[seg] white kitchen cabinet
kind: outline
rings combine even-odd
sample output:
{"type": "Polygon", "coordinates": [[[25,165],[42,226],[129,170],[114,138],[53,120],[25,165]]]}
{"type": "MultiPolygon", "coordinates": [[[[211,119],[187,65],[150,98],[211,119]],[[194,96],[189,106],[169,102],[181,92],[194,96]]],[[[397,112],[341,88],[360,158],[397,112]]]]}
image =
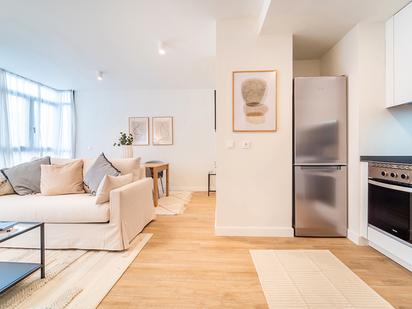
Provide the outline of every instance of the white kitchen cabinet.
{"type": "Polygon", "coordinates": [[[385,76],[386,90],[385,97],[386,107],[391,107],[395,105],[394,100],[394,17],[391,17],[386,23],[385,28],[386,50],[386,72],[385,76]]]}
{"type": "Polygon", "coordinates": [[[407,103],[412,103],[412,2],[387,21],[386,26],[386,103],[387,107],[395,106],[407,103]]]}

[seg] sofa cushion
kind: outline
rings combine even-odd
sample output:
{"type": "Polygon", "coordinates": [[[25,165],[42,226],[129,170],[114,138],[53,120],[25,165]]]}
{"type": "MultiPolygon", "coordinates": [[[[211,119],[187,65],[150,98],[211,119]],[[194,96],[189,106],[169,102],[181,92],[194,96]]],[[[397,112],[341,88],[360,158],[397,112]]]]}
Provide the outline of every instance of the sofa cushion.
{"type": "Polygon", "coordinates": [[[109,222],[110,216],[109,203],[96,205],[96,197],[86,194],[75,194],[67,195],[45,196],[40,194],[21,196],[15,194],[0,197],[0,216],[1,220],[10,221],[35,221],[49,223],[96,223],[109,222]]]}
{"type": "Polygon", "coordinates": [[[50,157],[45,157],[39,159],[17,165],[13,167],[8,169],[2,170],[3,175],[7,178],[16,193],[20,195],[25,195],[35,193],[40,193],[41,164],[50,164],[50,157]]]}
{"type": "Polygon", "coordinates": [[[141,178],[140,167],[141,158],[139,157],[140,158],[135,158],[115,159],[110,159],[111,162],[116,169],[120,171],[122,175],[125,175],[131,173],[133,174],[133,181],[137,181],[141,178]]]}
{"type": "Polygon", "coordinates": [[[83,182],[83,160],[77,160],[70,163],[59,165],[54,164],[50,165],[41,165],[41,193],[44,195],[54,195],[73,194],[84,193],[83,182]]]}
{"type": "Polygon", "coordinates": [[[82,170],[83,180],[86,173],[85,174],[84,164],[85,160],[83,159],[75,159],[61,158],[51,157],[51,165],[64,165],[70,163],[72,163],[80,160],[83,162],[83,166],[82,170]]]}
{"type": "Polygon", "coordinates": [[[130,183],[133,181],[133,175],[134,174],[130,173],[129,174],[118,176],[113,176],[107,175],[105,176],[100,184],[96,193],[96,204],[100,204],[104,203],[109,202],[110,198],[110,192],[115,189],[121,187],[130,183]]]}
{"type": "Polygon", "coordinates": [[[89,193],[95,194],[98,188],[105,175],[117,176],[120,175],[120,171],[115,168],[112,164],[105,156],[102,152],[101,155],[97,158],[93,164],[87,172],[84,179],[84,182],[88,189],[89,193]]]}

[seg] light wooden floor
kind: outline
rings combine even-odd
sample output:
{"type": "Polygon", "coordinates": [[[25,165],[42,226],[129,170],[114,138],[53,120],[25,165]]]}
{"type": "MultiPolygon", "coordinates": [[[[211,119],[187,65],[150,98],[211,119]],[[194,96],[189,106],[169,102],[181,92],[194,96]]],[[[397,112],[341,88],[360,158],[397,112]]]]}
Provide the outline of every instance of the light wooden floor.
{"type": "Polygon", "coordinates": [[[215,199],[203,193],[196,193],[184,215],[169,217],[159,217],[144,230],[155,234],[140,254],[102,302],[99,308],[221,308],[225,307],[236,308],[263,308],[267,307],[256,273],[249,254],[249,249],[328,249],[396,308],[412,308],[412,274],[369,247],[354,246],[348,239],[289,238],[214,237],[214,217],[215,199]]]}

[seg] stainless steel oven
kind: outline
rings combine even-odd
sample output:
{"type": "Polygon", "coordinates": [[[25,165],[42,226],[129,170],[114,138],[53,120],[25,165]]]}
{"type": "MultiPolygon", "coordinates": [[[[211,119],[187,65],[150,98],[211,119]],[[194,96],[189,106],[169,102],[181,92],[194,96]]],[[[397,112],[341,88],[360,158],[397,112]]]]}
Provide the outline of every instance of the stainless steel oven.
{"type": "Polygon", "coordinates": [[[370,163],[369,168],[368,193],[368,222],[370,226],[378,229],[406,242],[412,244],[412,174],[412,166],[404,164],[370,163]]]}

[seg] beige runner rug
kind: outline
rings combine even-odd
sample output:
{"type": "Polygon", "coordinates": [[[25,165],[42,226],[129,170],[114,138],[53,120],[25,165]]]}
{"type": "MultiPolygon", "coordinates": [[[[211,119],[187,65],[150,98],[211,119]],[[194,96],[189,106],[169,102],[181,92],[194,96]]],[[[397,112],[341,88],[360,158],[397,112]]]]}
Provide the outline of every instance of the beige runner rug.
{"type": "MultiPolygon", "coordinates": [[[[4,293],[0,295],[0,309],[11,308],[38,308],[51,309],[74,308],[95,308],[110,290],[150,239],[153,234],[141,233],[133,240],[130,249],[120,252],[76,250],[46,250],[46,279],[40,279],[40,271],[35,273],[4,293]]],[[[29,261],[36,262],[39,258],[39,251],[31,249],[12,249],[0,248],[0,261],[29,261]]]]}
{"type": "Polygon", "coordinates": [[[394,308],[380,296],[328,250],[250,250],[251,255],[269,308],[324,308],[337,309],[342,308],[347,309],[351,308],[362,309],[394,308]]]}
{"type": "Polygon", "coordinates": [[[190,201],[192,196],[192,192],[184,191],[174,191],[170,192],[169,196],[165,196],[159,199],[158,207],[156,207],[156,214],[159,215],[168,215],[166,216],[183,214],[186,208],[186,206],[190,201]]]}

